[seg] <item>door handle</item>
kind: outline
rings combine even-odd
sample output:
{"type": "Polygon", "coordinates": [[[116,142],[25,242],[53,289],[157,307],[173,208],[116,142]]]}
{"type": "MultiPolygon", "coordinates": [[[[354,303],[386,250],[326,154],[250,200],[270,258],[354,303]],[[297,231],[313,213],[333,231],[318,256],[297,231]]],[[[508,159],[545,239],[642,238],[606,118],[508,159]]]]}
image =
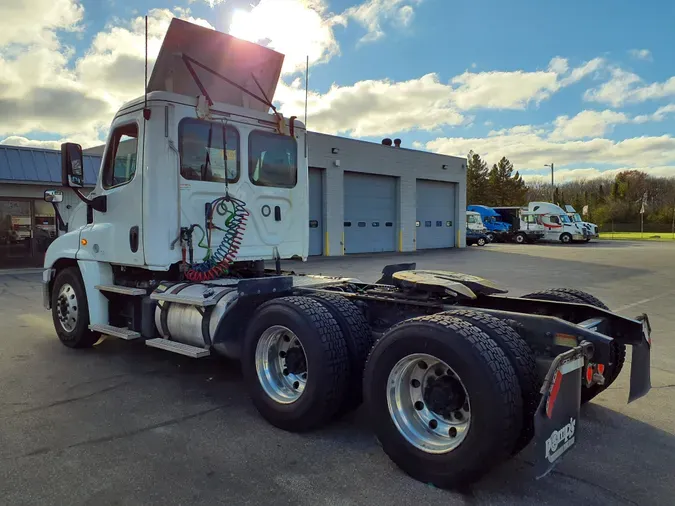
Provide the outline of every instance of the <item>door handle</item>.
{"type": "Polygon", "coordinates": [[[280,206],[275,206],[274,210],[275,220],[276,221],[281,221],[281,210],[280,206]]]}
{"type": "Polygon", "coordinates": [[[135,253],[136,252],[138,251],[139,243],[139,227],[137,226],[133,226],[130,230],[129,235],[129,239],[130,247],[131,251],[135,253]]]}

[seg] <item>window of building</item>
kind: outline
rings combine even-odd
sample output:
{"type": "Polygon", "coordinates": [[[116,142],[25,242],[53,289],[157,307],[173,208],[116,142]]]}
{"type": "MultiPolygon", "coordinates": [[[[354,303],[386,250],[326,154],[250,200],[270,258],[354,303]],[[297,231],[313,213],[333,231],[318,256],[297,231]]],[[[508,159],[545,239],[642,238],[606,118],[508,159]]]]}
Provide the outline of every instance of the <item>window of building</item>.
{"type": "Polygon", "coordinates": [[[179,126],[179,136],[181,167],[181,174],[183,178],[190,180],[217,182],[225,183],[226,166],[228,183],[236,182],[239,178],[240,153],[239,148],[239,133],[234,127],[220,123],[189,118],[182,120],[179,126]]]}
{"type": "Polygon", "coordinates": [[[113,132],[105,158],[102,183],[104,188],[111,188],[129,183],[135,175],[138,143],[138,127],[136,123],[118,126],[113,132]]]}
{"type": "Polygon", "coordinates": [[[297,182],[297,143],[294,137],[263,131],[254,131],[249,134],[249,178],[255,185],[285,188],[293,188],[297,182]]]}

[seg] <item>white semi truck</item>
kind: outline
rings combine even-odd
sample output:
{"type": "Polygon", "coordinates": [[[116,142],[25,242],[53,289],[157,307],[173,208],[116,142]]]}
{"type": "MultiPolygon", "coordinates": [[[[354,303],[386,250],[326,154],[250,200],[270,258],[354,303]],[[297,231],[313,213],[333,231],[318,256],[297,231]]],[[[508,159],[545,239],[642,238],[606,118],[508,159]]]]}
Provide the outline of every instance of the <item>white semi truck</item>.
{"type": "Polygon", "coordinates": [[[586,236],[579,224],[573,222],[564,210],[555,204],[544,202],[530,202],[528,205],[528,211],[532,212],[539,216],[545,228],[543,239],[549,241],[559,241],[564,244],[569,244],[573,242],[577,242],[586,241],[586,236]]]}
{"type": "Polygon", "coordinates": [[[594,238],[599,238],[599,230],[597,225],[589,222],[585,222],[581,217],[579,213],[575,210],[573,206],[569,205],[565,205],[565,209],[567,214],[571,221],[581,227],[584,233],[586,242],[590,242],[594,238]]]}
{"type": "MultiPolygon", "coordinates": [[[[545,474],[576,442],[580,406],[611,385],[624,365],[626,346],[632,346],[630,401],[649,392],[650,330],[646,314],[634,319],[610,312],[598,299],[576,289],[554,289],[518,297],[507,297],[504,290],[481,278],[451,272],[416,270],[414,263],[386,266],[379,282],[283,272],[280,260],[308,256],[308,164],[305,127],[294,119],[269,112],[284,57],[273,51],[180,20],[172,21],[150,78],[147,95],[123,105],[113,119],[96,187],[70,218],[66,231],[51,244],[45,257],[44,292],[58,338],[69,348],[89,348],[103,335],[144,341],[148,346],[201,359],[215,353],[242,361],[243,382],[260,414],[273,425],[289,431],[305,431],[329,422],[363,403],[375,433],[389,457],[414,478],[448,488],[476,479],[535,440],[538,474],[545,474]]],[[[62,183],[79,193],[83,183],[81,147],[68,142],[62,146],[62,183]]],[[[57,205],[62,196],[54,190],[45,197],[57,205]]]]}

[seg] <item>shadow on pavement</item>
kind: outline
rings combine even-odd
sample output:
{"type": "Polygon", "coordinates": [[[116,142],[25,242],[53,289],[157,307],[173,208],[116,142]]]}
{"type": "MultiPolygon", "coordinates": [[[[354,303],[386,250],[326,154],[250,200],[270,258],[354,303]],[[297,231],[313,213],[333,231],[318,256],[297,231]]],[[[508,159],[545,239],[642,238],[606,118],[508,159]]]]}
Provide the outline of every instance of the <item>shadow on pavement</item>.
{"type": "Polygon", "coordinates": [[[462,493],[442,491],[415,481],[396,469],[377,444],[361,409],[315,432],[291,435],[268,425],[254,409],[246,393],[237,363],[217,358],[194,360],[149,348],[138,342],[123,342],[110,339],[91,350],[68,350],[54,339],[38,342],[30,359],[38,371],[40,362],[49,361],[53,366],[47,377],[41,375],[25,388],[36,393],[12,406],[4,405],[0,419],[3,431],[0,453],[0,488],[10,504],[25,501],[27,489],[38,504],[98,499],[102,504],[119,497],[120,503],[213,503],[225,495],[235,504],[409,504],[413,501],[441,501],[445,504],[631,504],[670,505],[675,494],[672,472],[675,467],[675,436],[593,403],[583,407],[578,444],[552,474],[536,482],[531,468],[531,447],[462,493]]]}

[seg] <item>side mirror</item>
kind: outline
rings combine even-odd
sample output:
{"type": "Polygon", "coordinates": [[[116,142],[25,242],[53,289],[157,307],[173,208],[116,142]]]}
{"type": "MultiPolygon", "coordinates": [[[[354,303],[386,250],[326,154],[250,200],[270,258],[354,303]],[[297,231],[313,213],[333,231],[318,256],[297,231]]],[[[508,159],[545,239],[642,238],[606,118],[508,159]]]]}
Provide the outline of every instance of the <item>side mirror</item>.
{"type": "Polygon", "coordinates": [[[80,188],[84,187],[83,160],[82,148],[79,144],[71,143],[63,143],[61,147],[62,185],[67,187],[80,188]]]}
{"type": "Polygon", "coordinates": [[[44,195],[44,201],[50,203],[56,204],[62,202],[63,198],[63,192],[59,190],[45,190],[44,195]]]}

